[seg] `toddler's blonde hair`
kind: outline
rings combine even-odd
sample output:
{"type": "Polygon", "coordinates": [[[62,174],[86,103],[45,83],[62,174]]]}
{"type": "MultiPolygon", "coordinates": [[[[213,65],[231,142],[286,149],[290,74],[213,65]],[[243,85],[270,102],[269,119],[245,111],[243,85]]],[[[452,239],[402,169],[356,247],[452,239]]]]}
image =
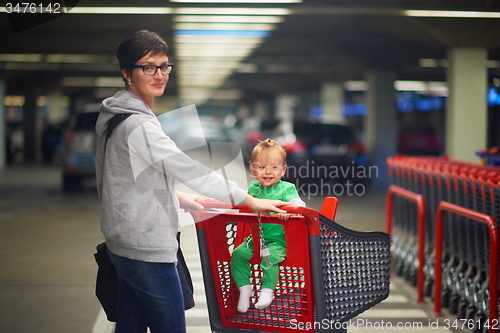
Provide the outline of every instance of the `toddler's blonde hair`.
{"type": "Polygon", "coordinates": [[[283,165],[286,166],[286,153],[280,144],[273,140],[268,138],[259,142],[254,148],[251,154],[250,161],[249,160],[250,166],[258,158],[265,158],[271,155],[276,154],[283,158],[283,165]]]}

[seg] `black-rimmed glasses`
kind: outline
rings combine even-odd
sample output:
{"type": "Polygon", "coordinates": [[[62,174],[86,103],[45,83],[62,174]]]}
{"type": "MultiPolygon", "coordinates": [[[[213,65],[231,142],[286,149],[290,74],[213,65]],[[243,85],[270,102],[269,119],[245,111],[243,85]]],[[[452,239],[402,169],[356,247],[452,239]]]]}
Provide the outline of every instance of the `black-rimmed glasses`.
{"type": "Polygon", "coordinates": [[[173,68],[174,64],[170,63],[168,64],[164,64],[160,66],[150,65],[134,65],[131,67],[136,68],[142,68],[144,74],[147,75],[154,76],[159,68],[161,73],[161,74],[165,75],[170,74],[173,68]]]}

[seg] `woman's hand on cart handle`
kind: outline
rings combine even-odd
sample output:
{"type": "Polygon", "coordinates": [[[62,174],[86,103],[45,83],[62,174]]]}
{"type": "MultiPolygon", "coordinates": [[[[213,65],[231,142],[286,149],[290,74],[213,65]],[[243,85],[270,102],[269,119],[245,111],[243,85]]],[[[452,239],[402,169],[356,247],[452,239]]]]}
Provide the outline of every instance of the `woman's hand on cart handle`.
{"type": "Polygon", "coordinates": [[[200,197],[198,195],[177,191],[176,192],[177,198],[179,199],[180,207],[186,212],[192,212],[199,211],[204,209],[204,206],[197,201],[200,201],[200,197]]]}
{"type": "Polygon", "coordinates": [[[248,194],[244,204],[252,210],[258,212],[267,217],[269,217],[269,210],[277,213],[286,213],[286,211],[278,208],[280,206],[287,205],[288,203],[280,200],[260,199],[255,198],[249,195],[248,194]]]}

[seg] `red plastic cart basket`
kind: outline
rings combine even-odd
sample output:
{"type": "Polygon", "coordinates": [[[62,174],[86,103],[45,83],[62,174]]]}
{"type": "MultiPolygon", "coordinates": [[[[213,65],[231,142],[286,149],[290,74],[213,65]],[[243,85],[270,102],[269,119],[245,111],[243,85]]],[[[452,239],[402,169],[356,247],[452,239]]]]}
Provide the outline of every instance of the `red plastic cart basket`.
{"type": "Polygon", "coordinates": [[[231,251],[251,233],[254,240],[259,238],[257,215],[250,212],[247,207],[208,201],[203,202],[204,210],[192,213],[196,226],[211,328],[213,332],[317,332],[345,332],[348,320],[385,299],[389,295],[390,273],[390,236],[382,232],[357,232],[341,226],[333,221],[338,201],[331,197],[324,200],[320,212],[305,207],[281,206],[290,213],[301,214],[282,222],[275,217],[262,218],[262,223],[278,223],[284,226],[287,242],[287,259],[280,264],[280,275],[273,303],[264,310],[256,310],[253,305],[258,297],[261,275],[258,242],[254,242],[254,256],[251,260],[251,285],[253,289],[251,308],[244,315],[236,310],[239,292],[230,274],[231,251]]]}

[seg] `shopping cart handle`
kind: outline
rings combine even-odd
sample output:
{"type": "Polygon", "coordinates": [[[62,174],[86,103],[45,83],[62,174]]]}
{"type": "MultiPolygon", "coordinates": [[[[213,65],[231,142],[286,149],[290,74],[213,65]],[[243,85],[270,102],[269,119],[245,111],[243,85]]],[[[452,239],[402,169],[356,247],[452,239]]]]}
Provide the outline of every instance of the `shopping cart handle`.
{"type": "MultiPolygon", "coordinates": [[[[209,211],[212,209],[233,210],[240,210],[236,213],[242,218],[256,216],[247,205],[237,205],[221,202],[214,199],[207,199],[202,201],[197,201],[205,208],[203,210],[195,212],[191,212],[199,228],[204,228],[200,222],[208,219],[210,215],[217,214],[215,215],[224,214],[224,212],[209,211]]],[[[291,214],[296,214],[301,216],[292,216],[293,219],[302,219],[306,224],[309,230],[309,234],[312,236],[319,236],[320,228],[319,224],[320,222],[320,212],[323,216],[325,214],[324,207],[322,207],[321,212],[305,207],[286,205],[280,206],[280,208],[291,214]]],[[[271,215],[269,218],[265,217],[262,220],[263,223],[283,223],[287,221],[278,220],[277,215],[271,215]]],[[[326,211],[328,218],[334,217],[336,209],[336,205],[329,210],[331,211],[326,211]]],[[[336,200],[326,200],[328,203],[337,202],[337,198],[332,198],[336,200]]],[[[233,215],[234,213],[227,212],[233,215]]]]}
{"type": "MultiPolygon", "coordinates": [[[[246,205],[237,205],[221,202],[214,199],[207,199],[203,201],[198,201],[205,209],[209,208],[218,209],[236,209],[251,212],[252,210],[246,205]]],[[[309,210],[304,207],[287,205],[279,206],[279,208],[284,210],[288,213],[295,214],[305,214],[304,209],[309,210]]]]}

